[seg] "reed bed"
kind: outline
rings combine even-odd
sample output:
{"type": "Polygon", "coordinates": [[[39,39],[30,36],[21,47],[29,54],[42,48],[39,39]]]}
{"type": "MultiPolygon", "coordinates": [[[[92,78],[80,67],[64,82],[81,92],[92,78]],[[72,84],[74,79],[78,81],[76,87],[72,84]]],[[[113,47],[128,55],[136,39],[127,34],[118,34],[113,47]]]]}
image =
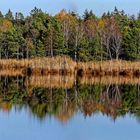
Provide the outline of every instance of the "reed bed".
{"type": "Polygon", "coordinates": [[[118,76],[116,75],[131,76],[140,76],[140,61],[133,62],[129,61],[116,60],[112,60],[112,61],[95,62],[91,62],[81,63],[79,62],[77,65],[77,71],[79,75],[89,75],[100,76],[111,75],[118,76]]]}
{"type": "Polygon", "coordinates": [[[0,66],[1,70],[10,69],[22,69],[24,74],[28,74],[29,71],[29,74],[33,74],[38,75],[36,74],[42,75],[40,74],[57,73],[74,73],[75,67],[76,67],[76,63],[70,58],[66,56],[62,57],[58,56],[56,57],[49,58],[51,57],[45,58],[40,58],[24,59],[20,60],[12,59],[0,60],[0,66]]]}
{"type": "Polygon", "coordinates": [[[24,59],[20,60],[12,59],[4,60],[0,60],[0,71],[7,70],[7,69],[12,71],[14,68],[14,70],[18,70],[24,74],[25,75],[42,75],[55,74],[59,74],[64,75],[77,73],[77,75],[83,76],[83,75],[102,76],[108,75],[113,76],[121,75],[126,76],[140,76],[140,61],[131,62],[131,61],[114,60],[110,61],[96,62],[90,61],[92,62],[76,62],[74,61],[70,58],[66,56],[60,57],[61,56],[58,56],[54,57],[40,58],[24,59]]]}

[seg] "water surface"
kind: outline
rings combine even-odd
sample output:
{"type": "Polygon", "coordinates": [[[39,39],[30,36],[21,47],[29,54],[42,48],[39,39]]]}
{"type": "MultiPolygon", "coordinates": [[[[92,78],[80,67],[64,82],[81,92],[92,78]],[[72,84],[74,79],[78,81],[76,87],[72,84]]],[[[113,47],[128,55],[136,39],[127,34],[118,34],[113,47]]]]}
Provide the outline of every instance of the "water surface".
{"type": "Polygon", "coordinates": [[[6,77],[2,75],[0,85],[0,139],[7,140],[11,139],[14,140],[38,140],[38,139],[42,140],[46,139],[55,140],[72,140],[94,140],[92,139],[100,140],[126,140],[139,140],[140,138],[139,132],[140,128],[140,99],[139,92],[140,86],[137,84],[118,84],[120,83],[104,84],[99,83],[91,84],[84,84],[77,80],[73,82],[68,82],[63,76],[63,81],[60,86],[57,84],[49,82],[44,83],[34,78],[16,76],[18,77],[6,77]]]}

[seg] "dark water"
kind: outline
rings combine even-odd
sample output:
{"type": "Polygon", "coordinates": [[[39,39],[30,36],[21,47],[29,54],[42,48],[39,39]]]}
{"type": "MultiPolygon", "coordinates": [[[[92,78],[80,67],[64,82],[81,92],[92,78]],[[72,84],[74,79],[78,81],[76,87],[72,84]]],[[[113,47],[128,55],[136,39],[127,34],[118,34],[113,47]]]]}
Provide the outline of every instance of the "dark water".
{"type": "Polygon", "coordinates": [[[84,84],[80,81],[75,79],[71,81],[64,78],[58,79],[37,78],[29,77],[7,77],[1,76],[0,87],[0,139],[5,140],[42,140],[46,139],[53,140],[116,140],[140,140],[139,130],[140,132],[140,86],[135,84],[113,84],[105,84],[98,83],[92,84],[84,84]]]}

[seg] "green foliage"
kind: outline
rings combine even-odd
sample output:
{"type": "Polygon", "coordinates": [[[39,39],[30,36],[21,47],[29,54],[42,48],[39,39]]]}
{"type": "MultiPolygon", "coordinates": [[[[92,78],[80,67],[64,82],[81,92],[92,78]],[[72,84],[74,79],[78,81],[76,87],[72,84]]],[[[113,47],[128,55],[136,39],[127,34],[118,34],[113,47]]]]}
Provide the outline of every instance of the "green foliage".
{"type": "Polygon", "coordinates": [[[30,12],[30,16],[25,17],[21,12],[17,12],[14,17],[11,10],[8,11],[5,16],[0,12],[0,58],[15,58],[19,59],[36,57],[40,57],[60,55],[68,55],[77,61],[101,60],[108,59],[116,59],[135,60],[140,58],[140,16],[136,17],[132,16],[128,16],[124,11],[120,11],[115,7],[114,12],[103,13],[102,17],[98,17],[90,10],[85,10],[85,11],[82,17],[80,17],[74,12],[67,12],[63,10],[55,16],[51,16],[36,7],[30,12]]]}
{"type": "Polygon", "coordinates": [[[123,39],[123,43],[124,55],[123,57],[128,60],[134,60],[139,58],[138,47],[138,41],[139,33],[139,29],[138,29],[135,27],[131,29],[130,27],[125,27],[123,39]]]}
{"type": "Polygon", "coordinates": [[[9,9],[5,16],[5,18],[11,21],[15,20],[14,19],[12,11],[9,9]]]}
{"type": "Polygon", "coordinates": [[[83,17],[85,21],[91,19],[96,19],[96,15],[94,14],[92,10],[88,11],[87,8],[84,13],[83,17]]]}
{"type": "Polygon", "coordinates": [[[64,117],[67,121],[74,113],[78,113],[80,111],[86,116],[91,115],[97,112],[100,112],[107,115],[114,119],[118,117],[123,116],[128,113],[133,115],[140,119],[140,113],[139,115],[140,105],[140,95],[139,97],[140,85],[128,85],[130,84],[123,85],[111,84],[107,85],[103,85],[100,83],[92,85],[82,85],[77,80],[74,86],[68,89],[66,88],[53,88],[46,85],[46,87],[40,87],[40,83],[38,87],[31,85],[30,86],[30,82],[27,84],[28,77],[15,76],[11,77],[7,77],[1,76],[0,87],[0,109],[7,111],[10,111],[14,106],[20,110],[24,107],[27,107],[23,109],[28,109],[33,115],[42,120],[48,115],[58,117],[62,121],[64,117]]]}
{"type": "Polygon", "coordinates": [[[0,12],[0,19],[2,19],[4,17],[1,11],[0,12]]]}

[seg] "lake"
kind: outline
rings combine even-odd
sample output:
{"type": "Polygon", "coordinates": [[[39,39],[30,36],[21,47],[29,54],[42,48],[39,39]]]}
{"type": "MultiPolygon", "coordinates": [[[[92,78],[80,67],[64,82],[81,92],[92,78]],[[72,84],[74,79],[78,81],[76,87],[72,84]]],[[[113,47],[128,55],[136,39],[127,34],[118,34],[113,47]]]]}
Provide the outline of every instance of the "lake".
{"type": "Polygon", "coordinates": [[[140,128],[140,85],[135,83],[130,82],[100,82],[100,80],[97,82],[92,82],[87,80],[84,83],[80,78],[64,77],[57,76],[45,77],[33,77],[11,76],[1,76],[0,87],[0,139],[7,140],[11,139],[12,140],[39,140],[49,139],[52,140],[78,140],[76,139],[83,140],[119,140],[133,140],[139,140],[140,138],[139,132],[140,128]]]}

